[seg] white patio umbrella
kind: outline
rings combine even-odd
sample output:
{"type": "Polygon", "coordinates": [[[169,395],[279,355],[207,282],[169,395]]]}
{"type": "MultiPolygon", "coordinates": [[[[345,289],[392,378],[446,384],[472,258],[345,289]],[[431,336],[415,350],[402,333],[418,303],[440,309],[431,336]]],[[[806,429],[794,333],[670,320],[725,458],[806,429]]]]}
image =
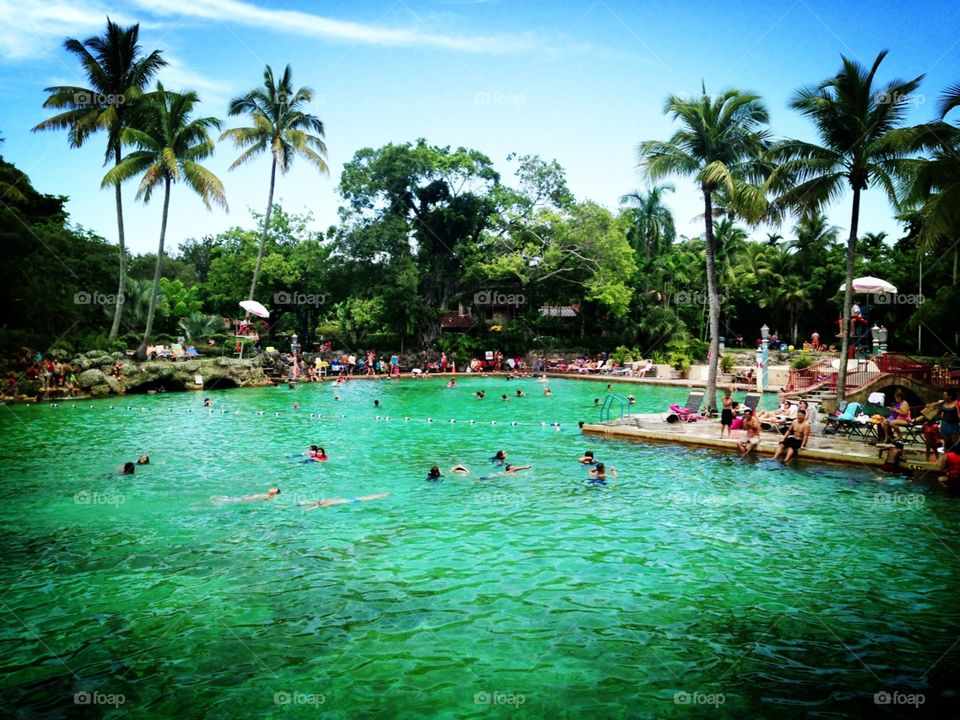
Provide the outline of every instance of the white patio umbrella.
{"type": "Polygon", "coordinates": [[[261,318],[270,318],[270,312],[259,302],[251,300],[240,301],[239,305],[245,310],[251,314],[261,318]]]}
{"type": "MultiPolygon", "coordinates": [[[[861,293],[888,293],[895,294],[898,292],[896,287],[890,283],[882,279],[870,276],[867,276],[853,279],[853,291],[861,293]]],[[[841,292],[846,290],[846,283],[843,283],[839,289],[841,292]]]]}

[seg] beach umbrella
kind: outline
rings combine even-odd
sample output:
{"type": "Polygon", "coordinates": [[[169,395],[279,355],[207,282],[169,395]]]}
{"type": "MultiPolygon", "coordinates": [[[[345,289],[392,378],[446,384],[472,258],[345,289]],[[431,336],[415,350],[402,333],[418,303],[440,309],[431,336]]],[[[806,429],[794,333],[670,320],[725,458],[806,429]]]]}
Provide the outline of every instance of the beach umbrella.
{"type": "MultiPolygon", "coordinates": [[[[897,294],[897,288],[890,283],[882,279],[870,276],[867,276],[853,279],[853,288],[854,292],[865,293],[886,293],[897,294]]],[[[845,291],[847,283],[843,283],[840,287],[840,292],[845,291]]]]}
{"type": "Polygon", "coordinates": [[[261,318],[270,318],[270,312],[259,302],[251,300],[246,300],[239,303],[240,306],[249,313],[261,318]]]}

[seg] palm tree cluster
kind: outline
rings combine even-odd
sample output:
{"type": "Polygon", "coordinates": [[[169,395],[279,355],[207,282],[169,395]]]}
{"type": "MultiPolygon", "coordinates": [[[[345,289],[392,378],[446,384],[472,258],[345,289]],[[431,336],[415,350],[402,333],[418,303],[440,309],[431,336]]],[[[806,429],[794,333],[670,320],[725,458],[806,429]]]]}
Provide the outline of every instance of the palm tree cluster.
{"type": "MultiPolygon", "coordinates": [[[[942,121],[960,102],[960,85],[948,89],[941,104],[939,120],[917,127],[904,127],[905,117],[924,76],[880,84],[876,77],[886,53],[881,51],[869,68],[843,56],[839,72],[818,84],[796,90],[788,105],[812,121],[819,142],[770,138],[767,111],[759,97],[736,89],[692,99],[670,96],[663,110],[681,125],[668,141],[642,141],[637,149],[641,168],[652,181],[670,175],[692,176],[704,196],[705,262],[709,305],[711,351],[707,396],[714,407],[721,303],[717,288],[717,240],[724,221],[715,229],[717,215],[755,225],[762,221],[781,221],[790,213],[799,219],[797,237],[789,253],[789,263],[800,263],[797,278],[779,285],[795,326],[795,317],[810,305],[810,297],[801,280],[817,265],[816,253],[836,230],[825,228],[821,213],[848,190],[853,194],[846,252],[846,287],[843,303],[843,328],[849,328],[862,192],[879,187],[897,210],[911,215],[925,244],[958,238],[957,148],[960,129],[942,121]],[[923,149],[932,151],[932,158],[917,157],[923,149]],[[715,202],[718,198],[723,203],[719,214],[715,202]]],[[[765,277],[787,278],[776,267],[785,260],[759,246],[748,253],[745,273],[758,282],[765,277]]],[[[840,362],[837,399],[845,397],[846,363],[840,362]]],[[[841,357],[848,356],[849,333],[842,332],[841,357]]],[[[777,248],[776,238],[769,245],[777,248]]]]}
{"type": "MultiPolygon", "coordinates": [[[[107,18],[106,33],[82,41],[69,37],[63,45],[81,61],[87,86],[50,86],[44,106],[59,113],[38,124],[33,131],[66,129],[71,147],[81,147],[95,132],[107,132],[106,160],[114,165],[103,177],[101,187],[114,187],[119,241],[119,270],[118,297],[122,297],[127,286],[125,237],[121,185],[129,179],[140,176],[136,198],[148,203],[155,190],[163,189],[163,201],[157,257],[140,356],[144,357],[152,331],[159,290],[172,186],[185,183],[209,208],[214,204],[227,208],[223,183],[199,162],[212,156],[215,147],[209,131],[221,128],[217,117],[193,117],[199,99],[195,91],[170,92],[159,81],[153,91],[146,90],[156,74],[167,64],[158,49],[145,55],[139,44],[139,24],[124,28],[107,18]],[[133,148],[124,156],[123,147],[133,148]]],[[[308,87],[294,92],[290,65],[276,82],[271,67],[266,66],[263,85],[230,102],[229,115],[249,114],[253,127],[229,129],[220,136],[247,150],[230,166],[235,169],[268,149],[272,157],[269,193],[259,253],[249,296],[254,297],[273,205],[276,169],[287,173],[295,156],[300,154],[326,174],[323,121],[301,109],[314,95],[308,87]]],[[[116,304],[109,340],[116,338],[122,318],[122,302],[116,304]]]]}

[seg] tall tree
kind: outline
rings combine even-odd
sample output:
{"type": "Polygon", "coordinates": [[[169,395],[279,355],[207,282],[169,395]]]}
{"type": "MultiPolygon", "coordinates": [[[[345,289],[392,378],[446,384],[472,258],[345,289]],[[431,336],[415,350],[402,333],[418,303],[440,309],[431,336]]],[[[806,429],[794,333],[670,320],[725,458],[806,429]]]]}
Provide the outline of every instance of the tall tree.
{"type": "Polygon", "coordinates": [[[802,212],[821,211],[848,187],[852,190],[851,220],[847,245],[841,358],[837,389],[838,402],[845,398],[850,324],[861,193],[872,186],[880,186],[895,204],[895,180],[904,168],[902,161],[911,148],[910,135],[901,128],[914,93],[923,79],[922,75],[908,81],[895,80],[879,87],[875,85],[875,76],[888,51],[881,51],[869,69],[854,61],[842,56],[842,67],[836,75],[816,85],[798,89],[788,105],[813,121],[821,144],[792,140],[783,141],[774,148],[772,156],[779,165],[770,177],[771,188],[784,187],[778,203],[802,212]]]}
{"type": "MultiPolygon", "coordinates": [[[[115,166],[121,163],[121,134],[129,126],[130,109],[141,97],[145,89],[159,69],[167,64],[157,49],[145,56],[139,44],[139,24],[124,28],[108,19],[104,35],[91,37],[82,42],[71,37],[64,41],[64,48],[80,60],[89,87],[55,86],[44,89],[50,94],[42,107],[62,111],[34,127],[33,131],[67,129],[71,147],[78,148],[93,134],[106,129],[108,136],[105,164],[112,159],[115,166]]],[[[121,186],[118,181],[114,184],[119,248],[119,264],[118,297],[123,297],[126,283],[126,255],[121,186]]],[[[115,308],[109,339],[117,337],[122,314],[122,303],[118,302],[115,308]]]]}
{"type": "Polygon", "coordinates": [[[325,135],[323,122],[317,117],[304,111],[304,106],[313,100],[314,92],[309,87],[293,88],[291,68],[288,64],[279,80],[275,79],[272,68],[268,65],[264,70],[264,84],[229,102],[229,116],[248,114],[254,124],[250,127],[232,128],[223,132],[220,139],[231,139],[236,147],[246,149],[230,166],[231,171],[267,151],[271,154],[271,167],[268,200],[257,259],[248,299],[253,300],[261,271],[264,251],[270,224],[277,168],[284,174],[289,171],[296,156],[300,155],[313,164],[322,174],[328,174],[327,149],[323,139],[325,135]]]}
{"type": "Polygon", "coordinates": [[[762,156],[766,148],[766,131],[764,127],[768,121],[768,113],[759,96],[732,88],[715,96],[708,96],[704,88],[701,96],[690,100],[673,95],[667,99],[664,111],[682,126],[668,141],[646,141],[639,144],[639,160],[647,175],[654,180],[670,175],[690,176],[696,180],[703,195],[706,253],[706,269],[709,311],[710,354],[707,387],[708,408],[715,408],[720,326],[720,301],[717,284],[714,238],[714,194],[722,187],[738,213],[750,219],[756,218],[765,208],[763,193],[749,184],[762,179],[762,156]]]}
{"type": "Polygon", "coordinates": [[[663,202],[665,194],[676,189],[671,183],[650,186],[646,191],[636,190],[621,197],[620,202],[628,207],[627,211],[631,220],[631,226],[628,232],[628,238],[639,258],[642,254],[645,263],[649,263],[652,257],[657,257],[676,239],[676,233],[674,219],[670,210],[663,202]]]}
{"type": "Polygon", "coordinates": [[[212,202],[226,208],[225,194],[221,181],[198,162],[210,156],[215,148],[208,129],[219,129],[220,121],[213,117],[191,119],[190,115],[198,101],[196,93],[189,91],[182,93],[167,92],[159,82],[156,91],[143,97],[137,115],[137,126],[125,128],[120,138],[124,144],[136,147],[105,175],[102,186],[117,184],[142,173],[136,198],[148,203],[154,191],[162,187],[164,195],[159,244],[144,338],[138,355],[143,357],[152,332],[160,281],[171,189],[172,185],[182,181],[195,191],[209,209],[212,202]]]}

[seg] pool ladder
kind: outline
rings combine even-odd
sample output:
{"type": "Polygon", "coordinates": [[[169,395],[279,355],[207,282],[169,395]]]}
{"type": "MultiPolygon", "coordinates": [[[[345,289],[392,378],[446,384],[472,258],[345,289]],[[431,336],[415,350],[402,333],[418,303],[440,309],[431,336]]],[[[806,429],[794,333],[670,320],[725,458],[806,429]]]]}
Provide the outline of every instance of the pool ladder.
{"type": "Polygon", "coordinates": [[[613,419],[617,419],[621,420],[625,415],[629,414],[629,401],[627,397],[621,394],[613,393],[609,393],[605,399],[601,407],[600,414],[600,423],[607,422],[613,419]],[[614,408],[615,404],[619,409],[619,416],[615,415],[616,411],[614,408]]]}

